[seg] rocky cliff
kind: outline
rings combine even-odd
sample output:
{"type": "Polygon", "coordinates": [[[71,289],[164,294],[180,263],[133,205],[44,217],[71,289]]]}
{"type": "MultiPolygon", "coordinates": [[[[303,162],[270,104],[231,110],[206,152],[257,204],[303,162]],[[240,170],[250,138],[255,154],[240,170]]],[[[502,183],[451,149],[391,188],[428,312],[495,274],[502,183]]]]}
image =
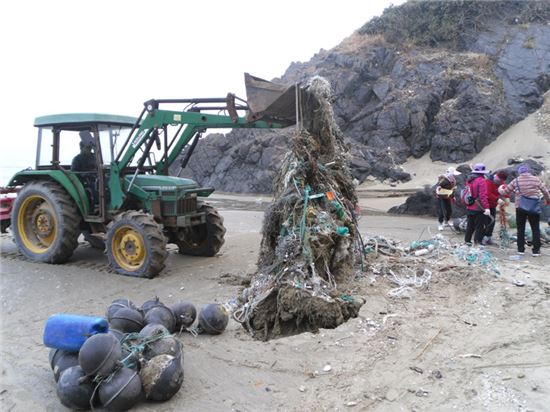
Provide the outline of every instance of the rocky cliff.
{"type": "MultiPolygon", "coordinates": [[[[550,2],[522,1],[477,2],[467,1],[423,2],[410,1],[400,6],[387,9],[382,16],[373,19],[332,50],[321,50],[309,62],[291,64],[284,75],[275,81],[287,85],[304,82],[313,75],[323,76],[331,83],[334,93],[334,111],[340,127],[347,137],[352,157],[353,176],[360,182],[370,175],[382,180],[407,180],[411,177],[398,166],[410,156],[420,157],[428,153],[433,161],[465,162],[470,159],[505,129],[541,106],[543,93],[550,88],[550,2]]],[[[289,131],[260,131],[238,130],[225,135],[210,135],[201,140],[184,173],[204,185],[211,185],[222,191],[270,193],[275,171],[287,149],[289,131]]]]}

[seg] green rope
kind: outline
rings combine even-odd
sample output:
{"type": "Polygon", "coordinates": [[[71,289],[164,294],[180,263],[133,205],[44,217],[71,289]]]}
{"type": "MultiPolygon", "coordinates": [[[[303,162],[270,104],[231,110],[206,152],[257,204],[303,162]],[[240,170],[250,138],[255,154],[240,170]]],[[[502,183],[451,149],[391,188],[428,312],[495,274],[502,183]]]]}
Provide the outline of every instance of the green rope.
{"type": "Polygon", "coordinates": [[[305,230],[306,226],[307,210],[309,194],[311,190],[311,189],[308,185],[304,190],[304,204],[301,223],[300,226],[300,238],[303,243],[304,240],[305,230]]]}
{"type": "Polygon", "coordinates": [[[121,342],[121,348],[129,352],[129,353],[125,358],[121,360],[122,364],[127,367],[131,367],[133,364],[132,360],[134,359],[145,350],[148,345],[152,343],[173,335],[167,332],[163,332],[161,333],[144,337],[140,336],[139,333],[130,333],[125,335],[121,342]]]}
{"type": "Polygon", "coordinates": [[[353,296],[347,294],[343,294],[341,297],[341,299],[345,302],[355,302],[355,298],[354,300],[353,296]]]}

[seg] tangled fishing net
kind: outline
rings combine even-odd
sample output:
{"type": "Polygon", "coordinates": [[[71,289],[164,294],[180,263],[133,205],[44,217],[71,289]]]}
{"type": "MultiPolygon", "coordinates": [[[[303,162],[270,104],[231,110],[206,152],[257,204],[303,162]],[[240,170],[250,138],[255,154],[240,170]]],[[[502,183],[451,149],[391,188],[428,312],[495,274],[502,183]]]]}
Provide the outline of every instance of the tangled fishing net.
{"type": "Polygon", "coordinates": [[[349,157],[343,134],[335,122],[331,104],[331,89],[329,83],[321,77],[313,77],[306,87],[299,89],[297,94],[298,126],[292,138],[291,149],[287,154],[275,181],[273,203],[265,212],[262,231],[263,235],[258,262],[258,272],[253,276],[250,287],[242,293],[234,317],[256,338],[265,339],[338,326],[351,317],[355,317],[362,303],[348,294],[342,286],[353,277],[356,255],[361,256],[363,247],[357,225],[356,206],[357,200],[349,166],[349,157]]]}

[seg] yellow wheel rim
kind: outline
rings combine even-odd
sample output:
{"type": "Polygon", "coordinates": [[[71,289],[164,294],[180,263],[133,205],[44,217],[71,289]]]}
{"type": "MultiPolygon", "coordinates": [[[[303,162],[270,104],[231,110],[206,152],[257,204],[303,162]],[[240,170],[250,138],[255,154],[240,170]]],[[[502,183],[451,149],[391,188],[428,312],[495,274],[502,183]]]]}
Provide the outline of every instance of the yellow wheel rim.
{"type": "Polygon", "coordinates": [[[128,271],[134,271],[140,268],[144,264],[147,255],[143,236],[132,227],[130,226],[121,226],[115,231],[111,245],[112,254],[120,267],[128,271]]]}
{"type": "Polygon", "coordinates": [[[47,199],[38,195],[33,195],[24,199],[17,213],[17,227],[23,246],[28,250],[36,254],[42,254],[47,252],[57,237],[57,231],[58,225],[56,215],[53,207],[47,199]]]}

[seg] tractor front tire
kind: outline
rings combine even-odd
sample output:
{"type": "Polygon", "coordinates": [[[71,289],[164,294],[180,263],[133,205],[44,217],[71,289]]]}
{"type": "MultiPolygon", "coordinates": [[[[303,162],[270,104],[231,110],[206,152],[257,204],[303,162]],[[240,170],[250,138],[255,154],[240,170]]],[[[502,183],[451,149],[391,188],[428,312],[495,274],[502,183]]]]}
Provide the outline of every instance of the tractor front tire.
{"type": "Polygon", "coordinates": [[[117,272],[124,275],[151,278],[155,277],[164,267],[168,253],[166,249],[166,239],[159,224],[155,222],[152,215],[139,211],[130,210],[115,216],[108,226],[105,246],[110,266],[117,272]]]}
{"type": "Polygon", "coordinates": [[[16,197],[11,217],[11,226],[15,242],[23,255],[34,261],[57,264],[66,262],[71,256],[78,245],[79,227],[81,218],[75,203],[69,194],[59,184],[49,181],[39,181],[26,184],[16,197]]]}
{"type": "Polygon", "coordinates": [[[193,226],[184,229],[178,233],[176,243],[179,248],[179,253],[189,255],[210,257],[216,255],[224,244],[224,237],[226,230],[223,224],[223,218],[215,208],[205,203],[199,204],[198,211],[205,213],[206,219],[206,223],[204,224],[193,226]]]}

